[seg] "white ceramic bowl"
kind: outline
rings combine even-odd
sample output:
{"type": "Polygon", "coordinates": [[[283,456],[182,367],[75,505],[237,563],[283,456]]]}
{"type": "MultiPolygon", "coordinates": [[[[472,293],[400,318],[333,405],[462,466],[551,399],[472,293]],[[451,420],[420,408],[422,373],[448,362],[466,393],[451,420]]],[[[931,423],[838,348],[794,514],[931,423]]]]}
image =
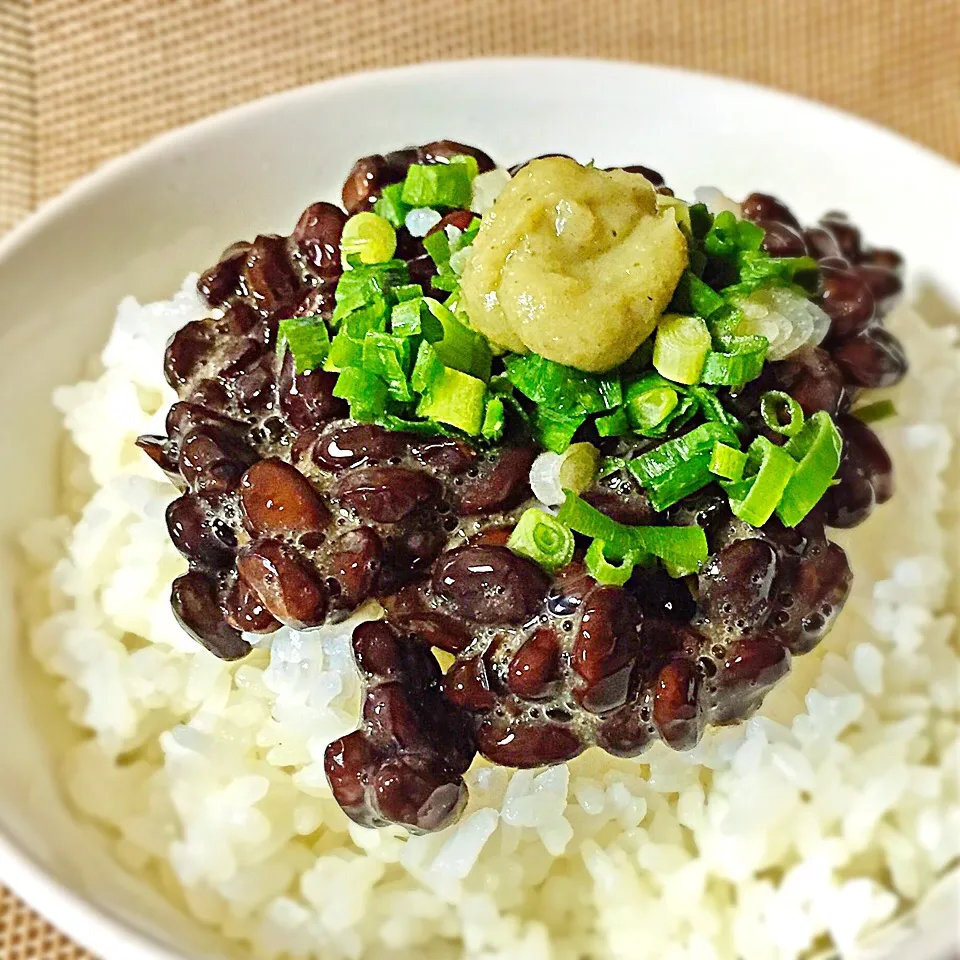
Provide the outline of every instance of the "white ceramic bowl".
{"type": "MultiPolygon", "coordinates": [[[[170,296],[186,273],[209,265],[229,242],[261,232],[288,232],[306,202],[337,195],[342,177],[356,156],[444,137],[478,144],[505,163],[548,151],[568,152],[606,164],[641,162],[664,172],[682,196],[701,183],[719,184],[734,197],[759,188],[783,195],[803,217],[816,217],[827,207],[845,208],[876,245],[892,244],[907,255],[914,292],[947,317],[960,309],[960,278],[955,230],[960,222],[960,171],[945,160],[887,131],[813,103],[730,81],[653,67],[570,60],[490,60],[435,65],[350,77],[256,102],[167,135],[83,180],[0,242],[0,411],[0,439],[4,468],[0,492],[0,638],[0,725],[4,731],[0,785],[0,878],[103,960],[177,960],[225,956],[222,945],[109,860],[95,830],[75,822],[58,795],[51,744],[68,733],[54,714],[50,692],[26,661],[13,598],[19,563],[10,542],[29,519],[55,511],[59,423],[49,401],[53,386],[76,380],[85,361],[102,347],[117,301],[130,292],[142,300],[170,296]]],[[[945,917],[930,926],[936,940],[950,940],[950,904],[945,917]]],[[[910,957],[938,956],[914,939],[910,957]]]]}

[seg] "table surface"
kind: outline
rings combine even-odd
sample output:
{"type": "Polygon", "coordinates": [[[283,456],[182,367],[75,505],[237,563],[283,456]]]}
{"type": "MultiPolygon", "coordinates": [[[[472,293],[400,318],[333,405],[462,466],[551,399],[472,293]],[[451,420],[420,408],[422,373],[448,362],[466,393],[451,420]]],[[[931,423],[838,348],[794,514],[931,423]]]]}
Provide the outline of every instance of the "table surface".
{"type": "MultiPolygon", "coordinates": [[[[516,54],[590,56],[668,64],[742,78],[818,99],[883,124],[960,161],[960,5],[954,0],[454,0],[317,0],[295,4],[285,0],[0,0],[0,234],[78,177],[161,132],[253,98],[350,71],[434,59],[516,54]]],[[[0,887],[0,960],[92,960],[0,887]]]]}

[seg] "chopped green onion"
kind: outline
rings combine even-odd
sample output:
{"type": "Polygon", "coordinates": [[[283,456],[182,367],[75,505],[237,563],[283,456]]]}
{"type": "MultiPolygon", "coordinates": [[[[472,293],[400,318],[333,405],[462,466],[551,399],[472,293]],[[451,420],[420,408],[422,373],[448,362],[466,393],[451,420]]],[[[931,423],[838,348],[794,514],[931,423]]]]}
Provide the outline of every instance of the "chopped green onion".
{"type": "Polygon", "coordinates": [[[712,451],[708,470],[717,476],[728,480],[737,481],[741,479],[747,460],[746,453],[716,441],[712,451]]]}
{"type": "Polygon", "coordinates": [[[432,344],[426,341],[421,341],[410,380],[413,388],[417,393],[423,394],[428,392],[432,386],[442,375],[445,368],[432,344]]]}
{"type": "Polygon", "coordinates": [[[564,504],[560,508],[557,519],[579,534],[604,541],[605,555],[616,559],[630,557],[637,563],[644,556],[655,556],[683,571],[696,570],[708,555],[707,541],[703,529],[698,526],[668,527],[644,526],[628,526],[614,521],[572,492],[567,492],[564,504]]]}
{"type": "Polygon", "coordinates": [[[324,320],[318,316],[303,317],[284,319],[279,322],[277,338],[277,353],[280,360],[288,348],[294,360],[295,372],[299,374],[322,367],[330,351],[330,337],[324,320]]]}
{"type": "Polygon", "coordinates": [[[534,411],[533,422],[534,430],[537,441],[547,450],[557,453],[561,453],[569,447],[576,432],[586,419],[586,415],[580,415],[570,416],[553,412],[546,406],[538,405],[534,411]]]}
{"type": "Polygon", "coordinates": [[[733,414],[725,408],[715,393],[709,388],[698,386],[691,386],[688,391],[696,400],[702,414],[706,420],[721,422],[738,431],[743,427],[742,422],[733,414]]]}
{"type": "Polygon", "coordinates": [[[881,421],[896,416],[897,412],[895,405],[890,399],[883,399],[872,403],[861,406],[852,410],[852,415],[859,419],[862,423],[869,424],[881,421]]]}
{"type": "Polygon", "coordinates": [[[484,418],[481,426],[480,433],[483,438],[492,441],[498,440],[502,437],[505,426],[505,409],[503,400],[497,397],[490,397],[487,401],[484,413],[484,418]]]}
{"type": "Polygon", "coordinates": [[[623,586],[630,578],[633,572],[635,565],[631,555],[612,561],[605,556],[605,542],[595,538],[588,548],[585,557],[585,563],[588,573],[599,583],[603,585],[623,586]]]}
{"type": "Polygon", "coordinates": [[[531,559],[550,572],[556,572],[569,564],[573,556],[575,543],[573,534],[569,528],[552,515],[536,508],[531,508],[524,511],[505,545],[513,552],[531,559]]]}
{"type": "Polygon", "coordinates": [[[421,296],[399,301],[393,308],[390,317],[390,329],[396,335],[405,337],[422,336],[430,342],[436,342],[442,339],[444,334],[442,325],[427,308],[425,298],[421,296]]]}
{"type": "Polygon", "coordinates": [[[399,401],[409,401],[415,399],[408,380],[411,364],[411,341],[407,338],[399,337],[375,331],[367,332],[363,342],[362,361],[363,369],[376,375],[386,382],[391,397],[399,401]]]}
{"type": "Polygon", "coordinates": [[[338,372],[348,367],[359,366],[362,362],[363,341],[350,337],[346,330],[340,330],[331,341],[329,352],[323,368],[328,371],[338,372]]]}
{"type": "Polygon", "coordinates": [[[759,527],[766,523],[777,507],[797,467],[796,461],[785,449],[775,445],[764,437],[757,437],[750,445],[744,470],[745,477],[738,481],[722,481],[721,484],[727,492],[732,512],[743,521],[755,527],[759,527]]]}
{"type": "Polygon", "coordinates": [[[344,258],[356,255],[363,264],[380,264],[391,260],[396,249],[397,240],[394,228],[386,219],[370,211],[366,211],[354,215],[346,221],[341,238],[341,251],[344,258]]]}
{"type": "Polygon", "coordinates": [[[627,468],[627,463],[625,459],[620,457],[611,456],[601,458],[598,467],[598,480],[627,468]]]}
{"type": "Polygon", "coordinates": [[[773,390],[762,394],[760,408],[761,415],[767,427],[779,434],[789,437],[793,437],[802,429],[804,422],[804,415],[800,404],[792,397],[784,391],[773,390]]]}
{"type": "Polygon", "coordinates": [[[632,474],[647,491],[653,508],[660,511],[708,485],[714,478],[709,469],[713,446],[718,441],[735,446],[739,444],[736,432],[726,424],[712,421],[695,428],[686,434],[665,442],[629,462],[628,466],[632,474]]]}
{"type": "Polygon", "coordinates": [[[341,372],[333,388],[333,395],[349,402],[351,417],[362,422],[373,422],[384,413],[388,394],[387,384],[374,374],[355,366],[349,366],[341,372]]]}
{"type": "Polygon", "coordinates": [[[798,285],[809,290],[814,290],[818,274],[817,262],[811,257],[784,258],[772,257],[761,251],[744,251],[738,255],[739,280],[735,285],[725,288],[722,294],[727,298],[751,293],[761,287],[798,285]]]}
{"type": "Polygon", "coordinates": [[[679,401],[677,391],[667,384],[652,386],[642,391],[628,389],[625,409],[631,425],[638,432],[644,432],[656,427],[665,421],[677,406],[679,401]]]}
{"type": "Polygon", "coordinates": [[[403,186],[401,195],[402,201],[412,207],[469,208],[472,196],[471,185],[471,170],[466,163],[428,164],[416,164],[409,167],[403,186]]]}
{"type": "Polygon", "coordinates": [[[839,466],[842,448],[842,439],[833,420],[826,412],[820,411],[812,415],[805,423],[802,430],[785,445],[784,451],[798,463],[784,491],[777,509],[777,514],[785,525],[792,527],[799,523],[820,500],[830,485],[839,466]]]}
{"type": "Polygon", "coordinates": [[[566,416],[596,413],[616,408],[622,401],[622,391],[618,374],[594,375],[554,362],[536,354],[512,355],[505,357],[506,375],[510,381],[524,396],[538,404],[548,407],[553,413],[566,416]]]}
{"type": "Polygon", "coordinates": [[[408,204],[404,203],[402,199],[403,183],[395,183],[382,188],[381,195],[376,201],[373,208],[373,212],[386,220],[395,228],[403,226],[407,215],[412,207],[408,204]]]}
{"type": "Polygon", "coordinates": [[[489,380],[491,374],[492,354],[488,343],[484,337],[467,327],[444,305],[432,298],[423,298],[430,313],[440,324],[443,334],[442,338],[435,344],[437,355],[446,366],[459,370],[483,381],[489,380]]]}
{"type": "Polygon", "coordinates": [[[478,162],[474,156],[467,154],[459,154],[449,157],[448,164],[461,164],[465,166],[467,170],[468,176],[471,182],[479,175],[479,167],[478,162]]]}
{"type": "Polygon", "coordinates": [[[703,247],[710,256],[725,258],[732,258],[742,251],[756,251],[760,249],[765,234],[763,229],[748,221],[738,219],[731,211],[723,211],[715,217],[712,225],[703,240],[703,247]]]}
{"type": "Polygon", "coordinates": [[[594,422],[595,427],[599,436],[603,437],[622,436],[629,434],[631,429],[627,414],[624,409],[619,409],[610,414],[602,416],[596,418],[594,422]]]}
{"type": "Polygon", "coordinates": [[[679,313],[695,314],[705,319],[724,306],[725,302],[722,296],[697,276],[693,271],[688,269],[681,276],[668,309],[669,311],[679,313]]]}
{"type": "Polygon", "coordinates": [[[700,378],[706,356],[711,347],[711,335],[703,319],[699,317],[669,314],[661,317],[656,330],[653,358],[653,366],[665,379],[684,384],[695,384],[700,378]]]}
{"type": "Polygon", "coordinates": [[[486,391],[486,385],[483,381],[450,367],[443,367],[441,372],[433,377],[417,408],[417,415],[445,423],[472,435],[479,434],[484,420],[486,391]]]}
{"type": "Polygon", "coordinates": [[[705,358],[702,375],[702,381],[709,384],[734,386],[749,382],[759,376],[762,371],[768,347],[768,341],[762,337],[741,338],[758,341],[751,350],[747,345],[736,345],[732,351],[710,351],[705,358]]]}

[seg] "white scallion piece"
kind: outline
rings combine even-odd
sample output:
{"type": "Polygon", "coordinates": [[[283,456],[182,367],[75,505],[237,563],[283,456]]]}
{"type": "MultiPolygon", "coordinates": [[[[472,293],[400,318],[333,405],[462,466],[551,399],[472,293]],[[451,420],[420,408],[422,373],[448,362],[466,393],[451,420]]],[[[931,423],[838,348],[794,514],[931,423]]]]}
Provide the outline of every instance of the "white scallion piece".
{"type": "Polygon", "coordinates": [[[761,335],[769,339],[770,345],[767,355],[768,360],[782,360],[802,347],[819,345],[829,330],[830,320],[823,310],[803,295],[789,288],[765,288],[757,291],[737,302],[744,316],[735,333],[743,335],[761,335]]]}
{"type": "Polygon", "coordinates": [[[570,446],[561,454],[546,452],[539,455],[531,466],[530,475],[531,490],[540,502],[549,506],[556,506],[564,502],[564,489],[578,493],[590,486],[596,477],[599,463],[599,452],[591,443],[577,443],[570,446]]]}
{"type": "Polygon", "coordinates": [[[695,189],[694,194],[696,201],[705,204],[709,212],[714,215],[727,211],[733,213],[737,218],[741,218],[741,205],[723,193],[717,188],[710,186],[702,186],[695,189]]]}
{"type": "Polygon", "coordinates": [[[472,193],[471,210],[482,216],[488,212],[510,179],[510,175],[506,169],[498,168],[478,175],[472,182],[472,193]]]}
{"type": "Polygon", "coordinates": [[[407,229],[412,236],[420,238],[425,236],[443,218],[438,211],[428,208],[413,208],[407,215],[404,222],[407,229]]]}

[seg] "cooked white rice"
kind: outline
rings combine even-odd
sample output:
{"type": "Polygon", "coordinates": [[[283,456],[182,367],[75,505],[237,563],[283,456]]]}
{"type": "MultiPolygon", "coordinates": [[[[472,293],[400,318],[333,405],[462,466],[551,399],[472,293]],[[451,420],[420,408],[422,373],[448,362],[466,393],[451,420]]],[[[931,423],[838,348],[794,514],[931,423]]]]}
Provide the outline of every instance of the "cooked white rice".
{"type": "Polygon", "coordinates": [[[798,660],[755,718],[740,727],[708,732],[694,752],[674,753],[659,744],[638,760],[618,760],[594,749],[564,767],[516,772],[477,762],[468,774],[470,805],[460,823],[437,835],[410,838],[399,829],[372,831],[353,826],[330,795],[321,766],[325,744],[354,727],[359,688],[348,644],[352,625],[275,633],[239,666],[222,663],[185,637],[169,612],[168,583],[185,565],[168,540],[162,515],[175,490],[132,444],[138,433],[158,432],[173,396],[162,380],[161,355],[168,335],[203,312],[190,277],[171,302],[146,305],[123,301],[97,379],[56,391],[55,402],[78,451],[65,478],[67,516],[38,526],[24,540],[52,600],[31,628],[32,651],[59,683],[69,717],[87,736],[68,758],[67,789],[80,812],[105,826],[120,862],[151,877],[199,918],[269,958],[465,957],[471,960],[689,960],[794,958],[835,944],[842,952],[925,895],[960,856],[960,800],[958,796],[958,657],[944,597],[957,587],[945,552],[958,527],[944,528],[945,509],[958,488],[945,486],[951,452],[960,431],[960,361],[954,329],[932,329],[907,310],[893,323],[912,360],[911,375],[896,397],[900,416],[880,431],[896,462],[899,494],[843,540],[857,578],[840,623],[816,652],[798,660]]]}

